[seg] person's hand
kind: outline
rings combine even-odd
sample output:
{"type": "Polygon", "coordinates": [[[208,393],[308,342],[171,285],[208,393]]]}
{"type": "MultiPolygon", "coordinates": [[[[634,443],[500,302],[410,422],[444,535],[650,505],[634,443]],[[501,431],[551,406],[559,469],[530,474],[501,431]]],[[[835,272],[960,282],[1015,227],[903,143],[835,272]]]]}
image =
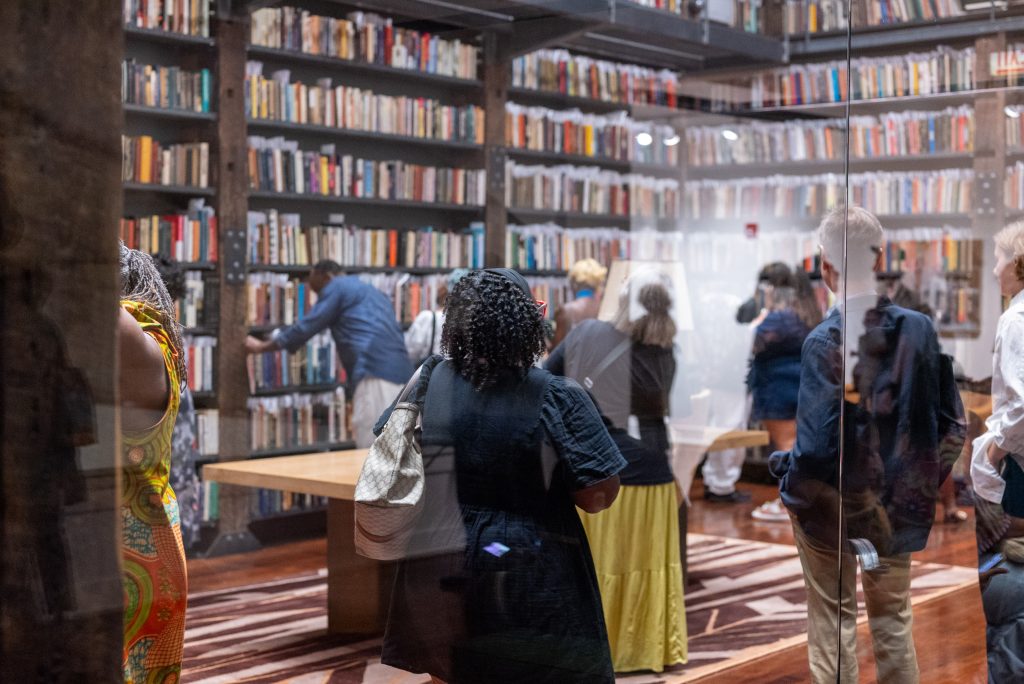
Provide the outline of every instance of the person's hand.
{"type": "Polygon", "coordinates": [[[1008,452],[1000,447],[993,441],[989,446],[986,455],[989,462],[993,467],[998,469],[1000,464],[1008,454],[1008,452]]]}
{"type": "Polygon", "coordinates": [[[245,345],[246,351],[251,354],[257,354],[266,351],[269,347],[269,343],[259,339],[251,335],[246,335],[245,345]]]}
{"type": "Polygon", "coordinates": [[[767,316],[769,312],[767,308],[762,308],[758,316],[751,322],[751,327],[756,328],[764,321],[767,316]]]}
{"type": "Polygon", "coordinates": [[[1008,573],[1008,568],[998,565],[979,574],[979,581],[981,590],[984,591],[987,587],[990,581],[994,576],[1008,573]]]}

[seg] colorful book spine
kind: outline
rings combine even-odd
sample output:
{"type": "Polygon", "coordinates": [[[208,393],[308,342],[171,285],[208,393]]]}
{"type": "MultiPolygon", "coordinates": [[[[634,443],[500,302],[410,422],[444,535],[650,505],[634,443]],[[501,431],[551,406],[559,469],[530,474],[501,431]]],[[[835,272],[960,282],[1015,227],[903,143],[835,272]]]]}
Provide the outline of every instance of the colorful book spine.
{"type": "Polygon", "coordinates": [[[164,145],[147,135],[136,137],[122,136],[122,181],[132,183],[186,186],[206,188],[209,182],[209,160],[210,148],[207,142],[164,145]]]}
{"type": "Polygon", "coordinates": [[[344,389],[340,387],[332,391],[319,393],[298,393],[266,397],[250,397],[247,402],[250,419],[250,446],[253,451],[274,450],[342,442],[348,440],[348,432],[345,421],[346,411],[346,399],[344,389]]]}
{"type": "Polygon", "coordinates": [[[184,354],[186,355],[188,371],[188,387],[193,392],[211,392],[215,391],[214,380],[215,354],[217,343],[217,338],[208,336],[197,336],[185,335],[184,340],[184,354]]]}
{"type": "Polygon", "coordinates": [[[201,200],[193,200],[188,212],[182,213],[123,218],[120,223],[119,236],[126,246],[182,263],[216,262],[218,252],[217,221],[213,208],[204,206],[201,200]]]}
{"type": "Polygon", "coordinates": [[[195,36],[210,37],[210,27],[211,4],[209,0],[123,0],[123,21],[125,25],[131,27],[158,30],[195,36]]]}
{"type": "Polygon", "coordinates": [[[209,91],[211,78],[209,69],[194,71],[185,70],[177,66],[162,66],[138,63],[133,59],[126,59],[122,64],[122,103],[140,105],[162,109],[179,110],[206,113],[210,112],[209,91]]]}
{"type": "Polygon", "coordinates": [[[337,360],[336,347],[329,331],[323,331],[308,340],[305,346],[293,353],[284,350],[280,350],[247,356],[247,364],[250,392],[254,393],[263,390],[275,390],[289,387],[337,384],[340,380],[341,370],[337,360]]]}
{"type": "Polygon", "coordinates": [[[316,295],[305,281],[284,274],[266,273],[250,273],[247,277],[246,293],[247,297],[246,323],[251,326],[290,325],[302,319],[316,301],[316,295]]]}

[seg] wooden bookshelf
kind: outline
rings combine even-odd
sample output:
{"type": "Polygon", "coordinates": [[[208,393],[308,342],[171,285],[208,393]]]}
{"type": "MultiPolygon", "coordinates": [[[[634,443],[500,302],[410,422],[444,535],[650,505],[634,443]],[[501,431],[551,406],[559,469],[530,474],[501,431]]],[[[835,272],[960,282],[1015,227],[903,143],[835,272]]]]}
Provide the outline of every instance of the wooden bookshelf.
{"type": "Polygon", "coordinates": [[[384,145],[413,145],[436,149],[480,151],[483,146],[473,142],[400,135],[329,126],[286,122],[266,119],[256,119],[248,118],[247,127],[255,133],[312,135],[318,138],[345,141],[353,141],[362,140],[384,145]]]}
{"type": "Polygon", "coordinates": [[[124,26],[124,35],[127,42],[152,42],[194,49],[199,48],[205,48],[209,49],[215,47],[215,41],[213,37],[184,34],[156,29],[150,29],[131,26],[124,26]]]}
{"type": "Polygon", "coordinates": [[[261,389],[250,392],[250,396],[261,397],[279,396],[288,394],[319,393],[332,392],[340,386],[337,382],[310,385],[304,384],[261,389]]]}
{"type": "Polygon", "coordinates": [[[152,183],[142,183],[127,182],[123,184],[125,192],[159,194],[183,197],[199,197],[197,196],[210,197],[216,195],[216,190],[211,187],[201,188],[203,187],[172,185],[164,185],[152,183]]]}
{"type": "Polygon", "coordinates": [[[300,193],[281,193],[270,191],[250,191],[249,196],[250,200],[256,200],[276,202],[289,202],[298,203],[305,202],[374,207],[387,207],[401,209],[407,209],[478,214],[483,211],[483,207],[478,205],[453,204],[449,203],[375,198],[349,197],[300,193]]]}
{"type": "Polygon", "coordinates": [[[206,123],[216,122],[216,112],[198,112],[184,109],[157,107],[135,104],[123,103],[122,108],[126,117],[152,118],[189,123],[201,122],[206,123]]]}
{"type": "Polygon", "coordinates": [[[597,156],[580,155],[513,147],[508,147],[504,150],[509,157],[526,163],[553,164],[570,164],[580,166],[597,166],[625,173],[632,173],[660,177],[678,177],[680,168],[676,166],[643,163],[597,156]]]}
{"type": "MultiPolygon", "coordinates": [[[[780,174],[785,175],[815,175],[825,173],[842,173],[846,160],[839,158],[826,160],[787,161],[744,164],[710,165],[687,165],[687,175],[689,180],[708,179],[720,179],[724,180],[780,174]]],[[[973,168],[974,152],[937,152],[932,154],[870,157],[850,157],[850,173],[860,173],[872,171],[894,171],[932,169],[973,168]]]]}

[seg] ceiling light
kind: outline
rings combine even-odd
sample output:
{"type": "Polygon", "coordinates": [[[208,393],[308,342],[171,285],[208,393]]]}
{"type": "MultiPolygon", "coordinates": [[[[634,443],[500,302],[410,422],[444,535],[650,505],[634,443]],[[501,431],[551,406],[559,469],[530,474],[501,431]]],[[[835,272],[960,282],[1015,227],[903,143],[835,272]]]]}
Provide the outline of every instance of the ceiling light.
{"type": "Polygon", "coordinates": [[[1014,118],[1020,118],[1021,114],[1021,110],[1009,105],[1004,107],[1004,112],[1007,117],[1014,118]]]}
{"type": "Polygon", "coordinates": [[[738,141],[739,136],[736,132],[730,129],[724,129],[721,133],[722,137],[729,141],[738,141]]]}
{"type": "Polygon", "coordinates": [[[677,135],[672,135],[664,140],[664,144],[668,146],[673,146],[677,145],[680,141],[680,137],[677,135]]]}
{"type": "Polygon", "coordinates": [[[646,132],[641,132],[636,135],[636,141],[639,145],[644,146],[648,146],[652,144],[653,138],[650,133],[646,132]]]}

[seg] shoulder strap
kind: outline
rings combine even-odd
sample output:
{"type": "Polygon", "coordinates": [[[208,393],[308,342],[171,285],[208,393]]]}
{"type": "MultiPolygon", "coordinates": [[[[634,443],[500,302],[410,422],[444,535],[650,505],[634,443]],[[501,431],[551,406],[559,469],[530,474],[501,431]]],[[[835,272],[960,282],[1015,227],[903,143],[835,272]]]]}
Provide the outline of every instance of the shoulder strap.
{"type": "Polygon", "coordinates": [[[435,311],[431,311],[432,317],[432,323],[430,344],[428,350],[428,356],[434,354],[434,348],[436,333],[437,314],[435,311]]]}
{"type": "Polygon", "coordinates": [[[622,342],[613,349],[591,373],[584,377],[583,382],[584,387],[588,390],[592,389],[594,385],[594,380],[600,377],[608,368],[619,357],[631,346],[632,342],[631,338],[627,337],[622,342]]]}

